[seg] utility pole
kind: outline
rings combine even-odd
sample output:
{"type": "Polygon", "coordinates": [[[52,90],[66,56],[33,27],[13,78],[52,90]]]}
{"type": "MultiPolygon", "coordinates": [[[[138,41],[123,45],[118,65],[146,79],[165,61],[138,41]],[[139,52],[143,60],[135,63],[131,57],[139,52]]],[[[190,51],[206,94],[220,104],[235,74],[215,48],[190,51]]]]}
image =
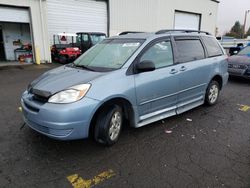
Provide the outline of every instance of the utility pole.
{"type": "Polygon", "coordinates": [[[245,34],[246,26],[247,20],[247,16],[249,12],[250,14],[250,10],[246,10],[245,14],[245,18],[243,28],[243,34],[242,38],[244,38],[245,34]]]}

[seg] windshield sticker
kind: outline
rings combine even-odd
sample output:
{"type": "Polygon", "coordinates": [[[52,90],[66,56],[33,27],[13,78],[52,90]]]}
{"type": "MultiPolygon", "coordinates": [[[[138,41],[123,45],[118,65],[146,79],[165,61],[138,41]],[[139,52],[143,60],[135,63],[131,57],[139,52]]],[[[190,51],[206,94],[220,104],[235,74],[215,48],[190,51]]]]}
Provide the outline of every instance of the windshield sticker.
{"type": "Polygon", "coordinates": [[[141,43],[124,43],[122,47],[138,47],[140,44],[141,43]]]}

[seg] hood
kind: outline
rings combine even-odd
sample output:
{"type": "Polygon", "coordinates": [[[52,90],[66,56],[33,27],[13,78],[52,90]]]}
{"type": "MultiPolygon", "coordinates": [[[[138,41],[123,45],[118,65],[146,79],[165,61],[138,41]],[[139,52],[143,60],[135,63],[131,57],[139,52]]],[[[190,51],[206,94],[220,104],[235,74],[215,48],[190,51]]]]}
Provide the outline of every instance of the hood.
{"type": "Polygon", "coordinates": [[[32,93],[40,95],[46,97],[48,97],[58,92],[66,89],[72,86],[87,83],[103,75],[107,74],[108,73],[99,72],[95,72],[81,69],[64,66],[61,67],[57,68],[47,72],[42,75],[35,80],[29,85],[29,89],[32,93]]]}
{"type": "Polygon", "coordinates": [[[237,64],[238,63],[243,64],[250,65],[250,57],[249,56],[239,55],[233,55],[235,56],[231,56],[228,58],[228,62],[230,63],[234,63],[237,64]]]}

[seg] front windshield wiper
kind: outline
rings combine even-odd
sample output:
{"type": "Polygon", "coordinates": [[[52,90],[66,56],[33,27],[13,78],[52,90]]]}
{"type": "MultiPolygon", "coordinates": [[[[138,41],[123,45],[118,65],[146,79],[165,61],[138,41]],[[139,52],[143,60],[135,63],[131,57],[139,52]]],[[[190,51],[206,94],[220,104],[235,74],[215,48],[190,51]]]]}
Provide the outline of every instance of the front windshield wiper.
{"type": "Polygon", "coordinates": [[[94,71],[95,71],[95,70],[89,67],[90,66],[76,64],[72,63],[73,66],[76,67],[82,68],[87,70],[94,71]]]}

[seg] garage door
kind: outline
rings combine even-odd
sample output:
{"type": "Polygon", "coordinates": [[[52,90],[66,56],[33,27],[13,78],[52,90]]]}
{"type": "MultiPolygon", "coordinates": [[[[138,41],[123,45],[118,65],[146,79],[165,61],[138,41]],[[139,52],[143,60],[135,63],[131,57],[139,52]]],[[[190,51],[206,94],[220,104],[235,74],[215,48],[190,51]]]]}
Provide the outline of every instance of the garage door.
{"type": "Polygon", "coordinates": [[[8,22],[25,23],[29,23],[30,21],[29,10],[24,8],[7,7],[1,6],[0,7],[0,22],[8,22]]]}
{"type": "Polygon", "coordinates": [[[102,32],[107,34],[107,5],[105,1],[87,0],[47,0],[48,20],[48,28],[51,44],[53,41],[53,36],[54,34],[66,32],[66,33],[87,32],[102,32]]]}
{"type": "Polygon", "coordinates": [[[175,14],[174,28],[177,29],[187,29],[200,30],[200,21],[201,17],[200,14],[187,13],[183,12],[176,11],[175,14]]]}

